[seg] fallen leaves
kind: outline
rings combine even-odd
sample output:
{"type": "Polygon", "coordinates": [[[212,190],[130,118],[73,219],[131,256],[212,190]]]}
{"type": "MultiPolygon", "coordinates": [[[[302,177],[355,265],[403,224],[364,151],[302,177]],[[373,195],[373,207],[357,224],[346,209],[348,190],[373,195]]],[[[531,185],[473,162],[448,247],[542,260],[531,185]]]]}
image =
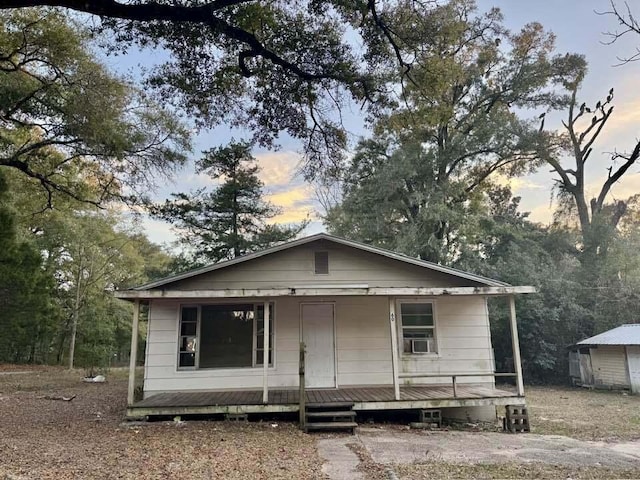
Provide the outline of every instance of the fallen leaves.
{"type": "MultiPolygon", "coordinates": [[[[212,421],[182,421],[178,429],[175,422],[122,423],[125,410],[127,381],[124,375],[110,375],[107,384],[82,383],[82,373],[48,367],[26,375],[0,375],[0,430],[0,479],[10,474],[16,478],[41,479],[190,479],[324,479],[313,437],[301,432],[294,423],[278,421],[276,429],[270,422],[249,423],[212,421]],[[43,402],[43,396],[76,397],[72,402],[58,401],[43,402]]],[[[0,365],[0,371],[19,370],[0,365]]]]}

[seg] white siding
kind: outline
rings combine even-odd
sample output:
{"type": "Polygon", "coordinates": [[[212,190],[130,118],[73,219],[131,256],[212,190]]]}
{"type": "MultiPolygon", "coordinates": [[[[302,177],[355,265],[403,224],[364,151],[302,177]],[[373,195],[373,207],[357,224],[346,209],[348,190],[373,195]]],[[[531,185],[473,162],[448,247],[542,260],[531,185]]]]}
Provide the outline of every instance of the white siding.
{"type": "Polygon", "coordinates": [[[370,287],[437,287],[478,286],[478,283],[440,272],[394,260],[383,256],[330,242],[317,241],[312,243],[292,248],[279,252],[173,283],[165,287],[174,290],[289,288],[293,286],[310,286],[320,284],[366,284],[370,287]],[[315,251],[327,251],[329,255],[329,274],[315,275],[314,264],[314,255],[315,251]]]}
{"type": "MultiPolygon", "coordinates": [[[[275,366],[269,370],[269,386],[273,388],[296,387],[298,382],[299,330],[300,302],[331,302],[335,304],[336,326],[337,382],[340,387],[352,385],[392,385],[390,336],[387,297],[351,297],[302,299],[288,297],[275,299],[275,366]]],[[[493,359],[485,299],[478,297],[458,297],[435,299],[438,354],[404,356],[400,354],[401,372],[454,373],[493,372],[493,359]]],[[[231,389],[260,389],[262,385],[262,368],[211,369],[194,371],[177,371],[177,346],[179,301],[155,300],[151,302],[145,373],[145,395],[163,391],[231,389]]],[[[448,379],[407,379],[405,383],[450,383],[448,379]]],[[[460,383],[481,383],[494,381],[489,377],[459,378],[460,383]]]]}
{"type": "MultiPolygon", "coordinates": [[[[483,297],[438,297],[434,302],[437,354],[410,355],[400,354],[400,373],[458,374],[463,373],[494,373],[494,363],[486,301],[483,297]]],[[[451,377],[440,378],[402,379],[404,384],[429,383],[451,383],[451,377]]],[[[492,383],[493,377],[462,377],[458,378],[458,383],[492,383]]],[[[398,322],[399,338],[401,338],[401,322],[398,322]]]]}
{"type": "Polygon", "coordinates": [[[591,348],[590,351],[595,386],[627,387],[630,385],[624,346],[608,346],[602,345],[595,348],[591,348]]]}

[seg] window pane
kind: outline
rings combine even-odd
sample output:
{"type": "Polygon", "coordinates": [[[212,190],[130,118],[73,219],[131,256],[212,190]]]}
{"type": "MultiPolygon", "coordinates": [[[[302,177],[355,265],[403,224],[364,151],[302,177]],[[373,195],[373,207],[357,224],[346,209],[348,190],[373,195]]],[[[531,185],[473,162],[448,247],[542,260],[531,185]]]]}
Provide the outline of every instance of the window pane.
{"type": "Polygon", "coordinates": [[[430,315],[403,315],[402,322],[403,326],[433,326],[433,317],[430,315]]]}
{"type": "MultiPolygon", "coordinates": [[[[256,352],[256,365],[262,366],[263,364],[263,360],[264,356],[263,354],[263,350],[259,350],[257,351],[256,352]]],[[[269,365],[273,365],[273,352],[270,348],[269,353],[269,365]]]]}
{"type": "Polygon", "coordinates": [[[406,340],[407,338],[411,339],[418,339],[433,338],[433,329],[403,329],[403,336],[406,340]]]}
{"type": "Polygon", "coordinates": [[[197,307],[183,307],[182,310],[182,321],[185,322],[196,322],[197,320],[197,307]]]}
{"type": "Polygon", "coordinates": [[[185,336],[186,337],[181,337],[180,347],[180,351],[183,352],[195,352],[196,350],[196,338],[195,336],[191,337],[185,336]]]}
{"type": "Polygon", "coordinates": [[[180,367],[191,367],[195,366],[195,354],[193,353],[181,353],[180,356],[180,367]]]}
{"type": "Polygon", "coordinates": [[[403,353],[420,353],[433,352],[435,351],[434,334],[433,329],[403,329],[403,353]]]}
{"type": "Polygon", "coordinates": [[[432,303],[401,303],[401,312],[403,316],[408,315],[432,315],[432,303]]]}
{"type": "Polygon", "coordinates": [[[203,306],[200,332],[201,336],[200,349],[200,358],[199,367],[204,368],[243,367],[251,367],[253,358],[252,346],[253,342],[253,328],[254,308],[253,304],[244,304],[242,305],[223,305],[203,306]]]}
{"type": "Polygon", "coordinates": [[[181,335],[194,336],[196,335],[196,325],[198,325],[194,322],[183,322],[181,326],[181,335]]]}

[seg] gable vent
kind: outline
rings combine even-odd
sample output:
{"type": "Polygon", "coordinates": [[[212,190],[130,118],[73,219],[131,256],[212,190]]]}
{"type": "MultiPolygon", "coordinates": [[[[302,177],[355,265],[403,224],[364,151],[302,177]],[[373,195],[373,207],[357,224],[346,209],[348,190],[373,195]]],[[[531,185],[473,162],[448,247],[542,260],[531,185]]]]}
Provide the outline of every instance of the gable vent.
{"type": "Polygon", "coordinates": [[[324,251],[319,252],[315,252],[315,274],[329,274],[329,259],[328,252],[324,251]]]}

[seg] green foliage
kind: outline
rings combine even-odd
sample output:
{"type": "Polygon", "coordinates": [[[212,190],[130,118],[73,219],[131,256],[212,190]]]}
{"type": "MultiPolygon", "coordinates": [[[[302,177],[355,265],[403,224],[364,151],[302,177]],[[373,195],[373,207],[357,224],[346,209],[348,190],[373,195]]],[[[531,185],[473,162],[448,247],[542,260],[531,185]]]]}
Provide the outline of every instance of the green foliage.
{"type": "Polygon", "coordinates": [[[54,196],[55,209],[42,209],[48,197],[28,178],[10,169],[2,169],[5,187],[11,192],[10,200],[4,195],[3,212],[13,212],[9,218],[14,227],[1,230],[12,234],[3,236],[3,267],[2,284],[7,297],[0,317],[5,333],[0,340],[0,361],[28,361],[61,362],[68,357],[74,321],[77,327],[76,364],[89,369],[108,366],[111,360],[123,362],[126,358],[129,347],[132,307],[114,299],[112,293],[115,288],[124,288],[166,275],[172,258],[138,232],[124,228],[121,216],[113,211],[102,211],[77,202],[64,195],[54,196]]]}
{"type": "MultiPolygon", "coordinates": [[[[537,154],[537,133],[532,121],[520,118],[516,109],[554,109],[566,103],[566,96],[554,87],[575,76],[575,69],[585,65],[580,56],[553,56],[553,36],[545,32],[539,24],[529,24],[517,33],[508,32],[501,24],[502,17],[496,9],[482,16],[474,13],[474,3],[469,1],[451,1],[418,18],[407,5],[402,4],[395,13],[394,31],[402,41],[399,45],[403,53],[414,57],[409,79],[402,89],[402,100],[392,112],[378,121],[374,128],[375,139],[362,141],[341,180],[343,187],[341,204],[328,212],[326,220],[330,231],[437,262],[451,262],[476,227],[477,215],[483,216],[482,202],[496,175],[515,176],[531,171],[541,164],[537,154]]],[[[396,77],[395,82],[402,83],[403,77],[396,77]]]]}
{"type": "MultiPolygon", "coordinates": [[[[565,382],[568,378],[567,347],[582,339],[624,323],[637,323],[636,313],[640,307],[640,255],[639,251],[640,233],[636,224],[628,224],[613,243],[604,268],[594,277],[581,262],[575,246],[579,238],[578,232],[559,224],[546,227],[530,222],[525,215],[518,212],[518,199],[512,199],[507,189],[492,197],[488,206],[490,215],[481,223],[481,234],[477,235],[474,242],[466,244],[454,266],[505,281],[514,285],[533,285],[539,290],[537,294],[520,296],[516,301],[523,366],[527,382],[565,382]]],[[[492,337],[498,371],[509,371],[513,368],[507,306],[502,299],[490,301],[492,337]]]]}
{"type": "Polygon", "coordinates": [[[17,234],[16,215],[8,201],[8,187],[4,172],[0,169],[0,330],[2,334],[0,345],[0,362],[42,362],[48,360],[47,342],[51,341],[59,312],[55,307],[53,281],[41,268],[41,258],[36,248],[30,243],[19,239],[17,234]]]}
{"type": "Polygon", "coordinates": [[[114,198],[136,201],[154,184],[154,176],[168,174],[184,162],[189,145],[189,133],[173,115],[154,104],[132,85],[108,72],[89,49],[90,37],[85,29],[57,10],[35,10],[0,11],[0,165],[11,167],[38,181],[48,194],[62,193],[97,205],[114,198]],[[71,164],[74,168],[60,168],[71,164]]]}
{"type": "Polygon", "coordinates": [[[170,222],[177,227],[182,245],[187,248],[189,258],[185,261],[190,266],[228,259],[258,250],[292,239],[306,226],[306,222],[285,226],[265,223],[270,219],[276,216],[280,211],[277,207],[263,200],[263,185],[257,176],[258,168],[252,155],[250,144],[233,142],[228,146],[209,150],[197,164],[197,172],[206,174],[214,181],[221,178],[220,183],[214,190],[201,189],[189,194],[183,193],[172,194],[174,198],[154,208],[153,215],[170,222]]]}
{"type": "Polygon", "coordinates": [[[169,53],[169,59],[152,70],[146,80],[163,101],[171,101],[175,107],[191,112],[199,125],[210,126],[222,124],[251,130],[254,141],[263,146],[271,146],[283,132],[303,142],[310,172],[317,172],[333,159],[340,158],[347,143],[347,135],[335,111],[352,101],[361,102],[373,108],[383,93],[377,81],[380,37],[371,9],[376,4],[362,0],[345,2],[341,0],[307,0],[299,2],[271,1],[235,2],[227,7],[184,0],[174,1],[160,0],[157,4],[167,7],[162,19],[136,22],[108,17],[108,13],[101,9],[102,27],[114,41],[104,43],[115,52],[126,50],[132,45],[145,48],[160,48],[169,53]]]}

